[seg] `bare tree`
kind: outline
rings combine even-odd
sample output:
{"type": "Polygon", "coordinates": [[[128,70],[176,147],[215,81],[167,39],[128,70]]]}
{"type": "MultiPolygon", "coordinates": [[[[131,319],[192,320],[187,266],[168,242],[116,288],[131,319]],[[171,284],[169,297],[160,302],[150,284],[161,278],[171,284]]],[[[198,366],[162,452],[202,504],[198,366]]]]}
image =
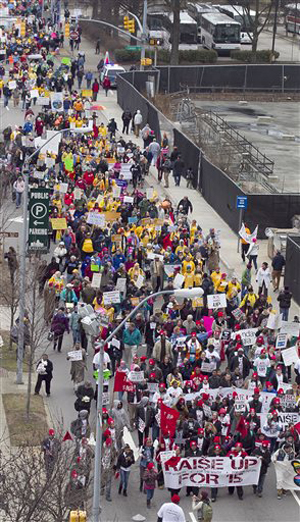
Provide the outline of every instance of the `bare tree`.
{"type": "Polygon", "coordinates": [[[248,0],[237,2],[234,0],[227,2],[240,14],[238,10],[234,7],[240,5],[244,8],[244,12],[241,16],[243,20],[245,27],[249,29],[247,32],[251,40],[252,44],[252,50],[254,53],[257,49],[258,41],[260,35],[269,21],[272,9],[275,4],[275,0],[269,0],[265,1],[261,0],[255,0],[252,3],[248,0]],[[248,23],[251,18],[253,22],[252,28],[248,23]],[[251,11],[255,10],[254,19],[251,15],[251,11]]]}
{"type": "Polygon", "coordinates": [[[12,450],[8,448],[0,454],[0,503],[6,522],[62,522],[67,521],[71,509],[86,508],[90,493],[90,463],[84,462],[78,458],[74,442],[62,442],[61,436],[58,442],[56,455],[50,474],[45,465],[44,455],[40,448],[26,444],[20,448],[12,450]]]}
{"type": "Polygon", "coordinates": [[[32,375],[40,355],[39,350],[42,346],[44,353],[49,341],[47,340],[48,328],[44,319],[44,304],[39,292],[39,279],[41,275],[41,261],[37,256],[33,256],[31,265],[34,269],[29,273],[29,277],[27,281],[26,300],[26,314],[29,327],[29,352],[25,363],[28,364],[28,379],[27,390],[26,413],[27,418],[29,419],[30,413],[32,382],[32,375]]]}

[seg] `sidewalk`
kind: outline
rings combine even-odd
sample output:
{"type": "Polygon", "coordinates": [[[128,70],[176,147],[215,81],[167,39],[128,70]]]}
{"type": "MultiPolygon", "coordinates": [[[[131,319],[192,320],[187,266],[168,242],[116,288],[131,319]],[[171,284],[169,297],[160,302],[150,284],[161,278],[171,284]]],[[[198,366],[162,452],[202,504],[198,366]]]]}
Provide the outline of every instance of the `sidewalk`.
{"type": "MultiPolygon", "coordinates": [[[[186,181],[182,179],[180,187],[175,187],[174,181],[171,175],[169,181],[170,185],[170,189],[164,189],[157,181],[157,176],[156,169],[152,166],[150,176],[145,182],[154,187],[160,197],[168,196],[175,206],[183,196],[187,195],[193,206],[193,212],[189,217],[197,220],[197,222],[202,228],[205,234],[208,233],[210,228],[214,228],[219,234],[221,245],[220,255],[222,267],[230,278],[234,273],[239,279],[245,267],[240,255],[237,251],[238,237],[220,217],[212,207],[206,202],[198,191],[186,188],[186,181]]],[[[105,107],[99,114],[98,122],[101,122],[101,117],[106,123],[113,117],[116,121],[120,130],[122,127],[122,121],[121,116],[123,111],[117,102],[117,95],[116,91],[110,90],[107,97],[102,89],[100,89],[97,102],[105,107]]],[[[95,55],[94,48],[86,38],[82,36],[82,41],[80,50],[85,52],[86,60],[85,70],[91,70],[96,73],[96,68],[100,59],[99,55],[95,55]]],[[[271,262],[267,253],[267,240],[259,240],[259,250],[258,267],[264,261],[271,262]]],[[[300,315],[300,307],[293,301],[290,313],[290,320],[295,315],[300,315]]],[[[277,301],[277,294],[270,288],[270,295],[275,308],[277,301]]],[[[61,50],[61,56],[73,56],[68,48],[61,50]]],[[[133,134],[129,134],[130,138],[143,147],[142,139],[136,139],[133,134]]],[[[255,290],[257,290],[257,285],[255,281],[255,274],[253,274],[252,280],[255,290]]]]}

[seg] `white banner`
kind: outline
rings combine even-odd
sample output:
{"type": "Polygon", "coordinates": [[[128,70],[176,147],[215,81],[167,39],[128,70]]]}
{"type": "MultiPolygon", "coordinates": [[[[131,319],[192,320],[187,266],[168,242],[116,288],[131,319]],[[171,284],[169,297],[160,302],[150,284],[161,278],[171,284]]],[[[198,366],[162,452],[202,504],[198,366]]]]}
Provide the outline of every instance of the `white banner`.
{"type": "Polygon", "coordinates": [[[237,332],[240,334],[242,342],[243,342],[244,346],[252,346],[256,341],[256,334],[258,329],[256,328],[252,328],[248,329],[240,330],[237,332]]]}
{"type": "Polygon", "coordinates": [[[252,234],[248,234],[246,231],[244,223],[242,223],[241,230],[240,228],[239,235],[240,237],[249,244],[252,242],[252,239],[257,237],[258,226],[256,226],[256,227],[252,234]]]}
{"type": "Polygon", "coordinates": [[[227,304],[226,295],[224,294],[214,294],[212,295],[208,295],[207,298],[208,308],[211,309],[226,308],[227,304]]]}
{"type": "MultiPolygon", "coordinates": [[[[278,412],[278,420],[281,424],[283,428],[283,432],[284,431],[288,428],[289,424],[297,424],[300,420],[300,416],[298,413],[288,412],[282,413],[284,412],[278,412]]],[[[266,426],[268,420],[267,413],[261,413],[263,414],[259,414],[261,423],[261,430],[265,435],[269,435],[270,433],[269,432],[264,430],[264,426],[266,426]]]]}
{"type": "Polygon", "coordinates": [[[292,336],[298,337],[300,329],[300,323],[292,322],[287,322],[282,320],[280,330],[281,333],[287,333],[292,336]]]}
{"type": "Polygon", "coordinates": [[[274,464],[276,475],[277,489],[294,490],[300,491],[300,475],[299,477],[300,459],[295,459],[291,461],[284,461],[274,462],[274,464]]]}
{"type": "Polygon", "coordinates": [[[250,456],[245,458],[213,457],[181,458],[175,466],[172,462],[162,460],[162,464],[165,484],[166,488],[179,489],[185,486],[190,486],[199,487],[197,486],[215,487],[257,485],[259,477],[261,462],[259,458],[250,456]]]}

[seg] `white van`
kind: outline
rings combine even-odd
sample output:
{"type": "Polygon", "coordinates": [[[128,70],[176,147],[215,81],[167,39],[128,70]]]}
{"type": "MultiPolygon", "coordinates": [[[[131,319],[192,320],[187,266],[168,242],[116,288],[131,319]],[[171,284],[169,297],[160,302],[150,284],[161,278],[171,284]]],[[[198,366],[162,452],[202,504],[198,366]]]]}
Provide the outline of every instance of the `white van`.
{"type": "Polygon", "coordinates": [[[111,88],[116,88],[116,77],[117,73],[121,73],[126,71],[123,67],[116,64],[112,65],[113,64],[105,64],[100,74],[100,83],[102,84],[103,81],[105,77],[108,77],[111,83],[111,88]]]}

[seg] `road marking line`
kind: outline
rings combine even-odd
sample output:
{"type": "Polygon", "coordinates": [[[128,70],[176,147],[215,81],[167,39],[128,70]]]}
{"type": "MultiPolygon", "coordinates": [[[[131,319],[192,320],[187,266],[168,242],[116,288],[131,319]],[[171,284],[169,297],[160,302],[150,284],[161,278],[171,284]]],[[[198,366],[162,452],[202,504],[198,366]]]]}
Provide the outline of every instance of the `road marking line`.
{"type": "Polygon", "coordinates": [[[300,500],[298,496],[295,492],[296,491],[291,490],[291,492],[294,498],[300,507],[300,500]]]}
{"type": "Polygon", "coordinates": [[[191,519],[192,522],[197,522],[197,521],[194,514],[191,512],[190,511],[189,515],[191,519]]]}

